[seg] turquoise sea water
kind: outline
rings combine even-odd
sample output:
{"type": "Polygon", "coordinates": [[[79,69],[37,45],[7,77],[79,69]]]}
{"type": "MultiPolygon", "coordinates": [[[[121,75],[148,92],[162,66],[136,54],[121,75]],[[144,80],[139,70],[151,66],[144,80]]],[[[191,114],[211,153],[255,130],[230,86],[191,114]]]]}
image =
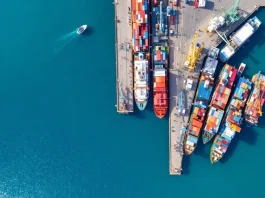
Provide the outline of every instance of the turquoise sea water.
{"type": "MultiPolygon", "coordinates": [[[[55,0],[23,1],[11,0],[2,2],[0,9],[1,24],[0,39],[1,48],[0,61],[0,197],[9,198],[19,197],[24,198],[69,198],[134,198],[217,197],[262,197],[265,192],[263,178],[265,177],[264,136],[265,116],[261,119],[259,127],[251,129],[245,129],[235,138],[225,158],[219,164],[211,165],[209,159],[210,143],[204,147],[201,143],[191,157],[185,157],[183,166],[184,174],[180,177],[169,176],[168,165],[168,119],[158,120],[153,113],[151,103],[144,112],[137,112],[132,115],[118,115],[114,106],[116,101],[115,88],[114,14],[112,1],[102,0],[99,6],[93,0],[55,0]],[[74,37],[70,33],[81,24],[88,24],[89,30],[85,35],[74,37]]],[[[246,72],[249,77],[259,70],[265,71],[265,9],[257,14],[264,23],[258,32],[252,37],[250,42],[231,59],[230,64],[239,65],[243,60],[248,66],[246,72]]]]}

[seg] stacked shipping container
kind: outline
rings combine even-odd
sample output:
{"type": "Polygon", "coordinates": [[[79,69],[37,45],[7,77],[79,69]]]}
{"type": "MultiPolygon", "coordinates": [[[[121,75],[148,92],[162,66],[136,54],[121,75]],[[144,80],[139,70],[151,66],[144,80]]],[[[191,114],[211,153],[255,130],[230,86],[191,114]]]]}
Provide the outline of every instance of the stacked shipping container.
{"type": "Polygon", "coordinates": [[[220,77],[211,102],[212,105],[223,110],[224,110],[227,104],[232,88],[236,77],[237,71],[237,69],[227,64],[226,64],[221,72],[222,74],[220,77]]]}
{"type": "Polygon", "coordinates": [[[262,114],[262,108],[264,104],[265,98],[265,76],[261,74],[259,73],[253,76],[252,81],[255,85],[255,86],[248,101],[247,106],[245,110],[245,121],[247,122],[248,126],[253,126],[258,124],[258,120],[259,118],[262,114]]]}
{"type": "Polygon", "coordinates": [[[225,116],[224,121],[221,128],[220,133],[215,139],[212,146],[211,150],[210,159],[212,163],[214,163],[220,160],[226,152],[229,145],[237,132],[239,133],[241,130],[240,126],[242,122],[242,115],[249,93],[251,89],[252,84],[248,79],[244,78],[241,77],[238,82],[235,91],[231,100],[225,116]]]}
{"type": "Polygon", "coordinates": [[[207,118],[206,124],[204,130],[203,138],[203,142],[205,143],[209,142],[218,131],[222,118],[224,114],[224,111],[228,102],[229,97],[237,74],[237,69],[227,64],[226,64],[220,73],[216,88],[213,95],[211,102],[212,107],[208,113],[207,118]]]}
{"type": "Polygon", "coordinates": [[[134,53],[140,51],[148,51],[148,31],[149,23],[148,25],[149,5],[149,0],[132,0],[132,21],[133,33],[132,31],[133,39],[132,44],[134,51],[134,53]]]}
{"type": "Polygon", "coordinates": [[[153,91],[154,97],[153,95],[154,103],[154,111],[157,117],[161,118],[164,117],[167,111],[168,107],[168,98],[167,81],[168,53],[168,47],[166,46],[155,46],[153,50],[153,68],[154,72],[153,77],[153,91]]]}
{"type": "Polygon", "coordinates": [[[204,120],[205,120],[206,112],[212,91],[214,83],[214,79],[211,75],[204,73],[202,73],[200,79],[198,89],[196,94],[195,101],[192,113],[190,119],[187,133],[186,135],[185,146],[184,146],[186,155],[189,155],[195,150],[201,130],[202,129],[204,120]]]}

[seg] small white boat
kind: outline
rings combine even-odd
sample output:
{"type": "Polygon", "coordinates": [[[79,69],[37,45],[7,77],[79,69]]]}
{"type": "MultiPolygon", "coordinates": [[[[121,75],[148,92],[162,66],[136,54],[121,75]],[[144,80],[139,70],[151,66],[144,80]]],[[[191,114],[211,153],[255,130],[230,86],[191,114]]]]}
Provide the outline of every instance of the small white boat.
{"type": "Polygon", "coordinates": [[[84,25],[80,26],[77,30],[77,34],[81,34],[86,30],[87,26],[88,25],[84,25]]]}
{"type": "Polygon", "coordinates": [[[246,64],[242,63],[241,63],[239,67],[237,75],[238,75],[239,78],[242,74],[246,66],[246,64]]]}

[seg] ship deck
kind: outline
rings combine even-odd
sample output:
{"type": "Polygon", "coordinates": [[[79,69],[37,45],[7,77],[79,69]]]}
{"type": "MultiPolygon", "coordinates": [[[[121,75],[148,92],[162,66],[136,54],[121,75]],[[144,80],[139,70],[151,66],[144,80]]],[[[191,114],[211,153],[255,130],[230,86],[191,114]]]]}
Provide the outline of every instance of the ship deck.
{"type": "MultiPolygon", "coordinates": [[[[193,39],[193,35],[197,29],[198,30],[199,36],[197,42],[203,43],[206,50],[212,46],[218,46],[222,41],[217,34],[209,35],[205,32],[209,22],[214,16],[219,16],[222,12],[221,7],[222,7],[228,10],[232,7],[235,1],[225,0],[212,2],[208,0],[205,8],[194,8],[191,1],[189,6],[183,2],[178,3],[181,7],[173,6],[173,1],[168,4],[175,10],[177,10],[177,15],[175,19],[175,24],[168,26],[174,30],[174,35],[169,37],[170,52],[169,63],[170,70],[169,73],[169,117],[169,171],[170,175],[181,175],[182,169],[183,149],[176,149],[176,145],[183,145],[183,139],[181,136],[181,127],[187,125],[193,99],[195,95],[195,91],[197,86],[200,68],[201,66],[201,60],[194,72],[187,72],[183,67],[186,57],[189,52],[190,45],[193,39]],[[188,79],[188,76],[193,78],[193,89],[186,93],[186,113],[183,118],[176,116],[177,112],[178,96],[181,90],[185,88],[184,79],[188,79]]],[[[241,0],[239,6],[239,11],[241,14],[241,19],[224,29],[220,30],[224,34],[228,35],[232,33],[254,12],[261,6],[265,6],[264,0],[257,0],[253,1],[245,0],[241,0]]],[[[185,166],[183,169],[183,173],[185,173],[185,166]]]]}
{"type": "Polygon", "coordinates": [[[131,0],[120,1],[118,0],[114,0],[115,12],[115,16],[114,20],[115,24],[115,36],[116,58],[116,87],[117,103],[116,105],[118,113],[130,113],[134,112],[133,93],[133,76],[132,55],[132,49],[131,45],[132,41],[132,28],[130,20],[131,20],[131,11],[128,10],[131,9],[131,0]],[[128,109],[122,109],[122,96],[124,96],[126,103],[128,109]],[[116,22],[117,19],[120,22],[116,22]],[[122,93],[119,92],[122,91],[122,93]]]}

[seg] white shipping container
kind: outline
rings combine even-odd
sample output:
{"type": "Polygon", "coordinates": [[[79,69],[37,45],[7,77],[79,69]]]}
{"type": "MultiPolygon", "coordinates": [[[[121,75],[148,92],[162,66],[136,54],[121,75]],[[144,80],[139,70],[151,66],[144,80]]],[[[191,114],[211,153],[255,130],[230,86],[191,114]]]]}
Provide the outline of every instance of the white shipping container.
{"type": "Polygon", "coordinates": [[[199,0],[198,8],[199,7],[205,7],[206,5],[206,0],[199,0]]]}
{"type": "Polygon", "coordinates": [[[158,77],[159,76],[166,76],[165,70],[159,71],[156,70],[154,74],[154,76],[158,77]]]}
{"type": "Polygon", "coordinates": [[[189,141],[188,141],[185,143],[191,146],[194,146],[194,143],[193,143],[189,141]]]}

